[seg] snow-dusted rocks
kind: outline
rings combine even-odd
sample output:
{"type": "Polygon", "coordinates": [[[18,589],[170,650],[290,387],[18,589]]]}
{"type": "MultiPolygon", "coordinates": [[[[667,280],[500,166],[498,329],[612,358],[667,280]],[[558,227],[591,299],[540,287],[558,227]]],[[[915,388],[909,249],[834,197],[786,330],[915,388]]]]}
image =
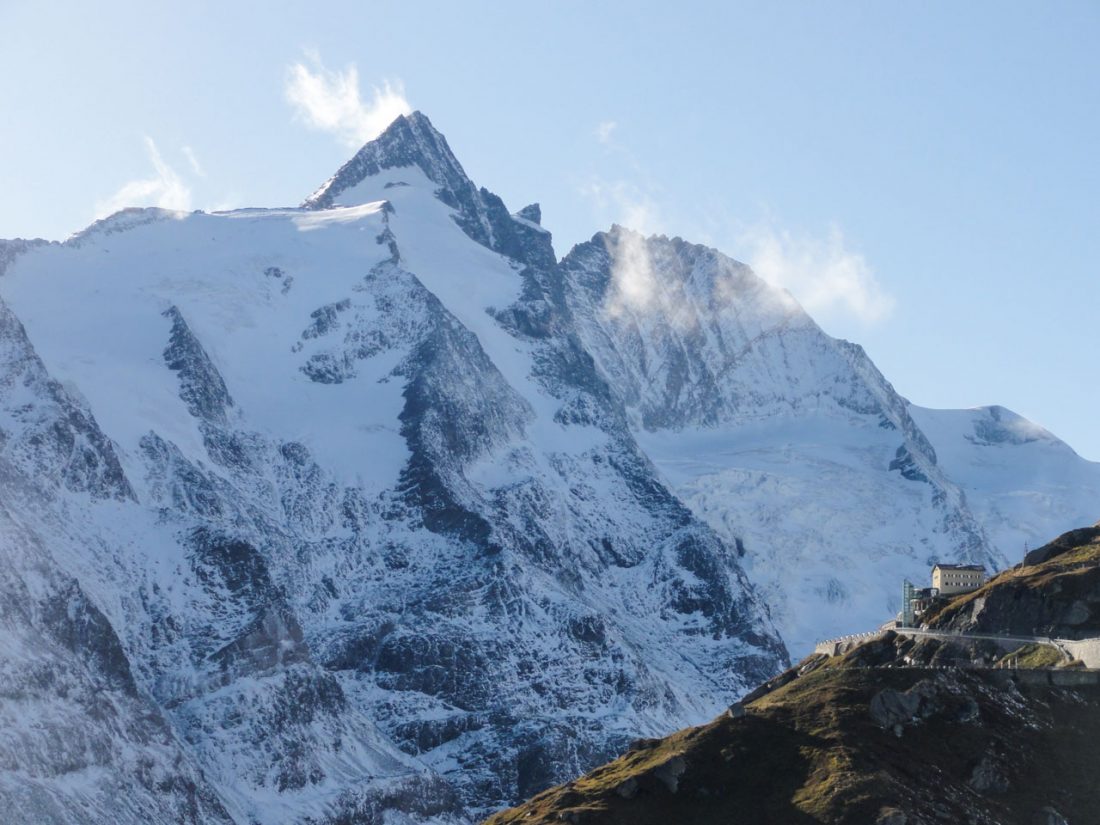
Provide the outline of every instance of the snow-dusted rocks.
{"type": "MultiPolygon", "coordinates": [[[[376,821],[385,809],[403,809],[412,820],[466,821],[606,759],[631,739],[702,719],[786,662],[786,652],[730,547],[667,489],[633,439],[624,413],[573,332],[549,238],[532,207],[513,218],[494,195],[473,186],[425,117],[402,119],[328,187],[328,201],[293,210],[247,210],[217,215],[129,211],[92,227],[71,244],[23,251],[0,287],[40,346],[39,377],[29,383],[11,366],[12,384],[70,424],[35,435],[33,456],[17,451],[27,415],[15,397],[0,424],[20,466],[55,482],[66,511],[40,544],[98,603],[138,697],[162,715],[200,796],[237,822],[376,821]]],[[[94,790],[127,798],[102,775],[94,790]]],[[[58,778],[59,822],[71,815],[58,778]]],[[[10,775],[12,795],[23,792],[18,773],[10,775]]],[[[5,323],[24,340],[14,314],[5,323]]]]}
{"type": "MultiPolygon", "coordinates": [[[[969,473],[985,450],[1038,450],[1034,441],[999,438],[1007,412],[974,437],[924,429],[924,414],[896,395],[858,347],[827,338],[791,299],[713,250],[615,228],[557,261],[537,204],[510,214],[498,197],[474,185],[426,117],[413,113],[366,146],[301,207],[210,214],[126,209],[61,245],[4,243],[0,251],[0,480],[6,563],[0,598],[11,641],[0,713],[52,721],[18,727],[1,749],[0,802],[34,798],[40,822],[172,822],[240,822],[467,822],[608,759],[631,740],[706,720],[788,661],[773,615],[794,646],[883,618],[900,574],[921,572],[928,557],[1003,562],[980,517],[1014,496],[969,473]],[[68,725],[89,743],[81,760],[48,746],[68,725]],[[88,711],[94,695],[110,703],[110,713],[88,711]]],[[[1003,520],[1004,535],[1057,494],[1054,480],[1003,520]]],[[[1075,455],[1051,447],[1049,476],[1075,455]]],[[[1011,466],[1032,467],[1032,453],[1014,452],[1011,466]]]]}
{"type": "Polygon", "coordinates": [[[789,296],[765,284],[746,267],[711,249],[664,237],[646,238],[618,226],[573,249],[562,262],[566,298],[582,341],[626,411],[637,440],[680,497],[743,555],[742,561],[794,656],[809,650],[816,639],[876,626],[898,610],[901,578],[922,582],[936,560],[968,561],[996,569],[1021,555],[1025,544],[1093,520],[1100,509],[1100,465],[1082,460],[1055,437],[1001,407],[970,411],[935,411],[914,407],[896,393],[859,346],[827,337],[789,296]]]}
{"type": "Polygon", "coordinates": [[[582,340],[624,406],[642,446],[685,501],[744,555],[743,559],[792,650],[804,651],[822,634],[879,623],[891,614],[901,576],[923,577],[929,558],[960,558],[999,568],[1004,557],[989,543],[958,488],[938,469],[935,451],[911,417],[905,404],[857,346],[827,337],[787,294],[773,289],[745,267],[714,250],[663,237],[645,238],[619,226],[572,250],[562,263],[566,292],[582,340]]]}

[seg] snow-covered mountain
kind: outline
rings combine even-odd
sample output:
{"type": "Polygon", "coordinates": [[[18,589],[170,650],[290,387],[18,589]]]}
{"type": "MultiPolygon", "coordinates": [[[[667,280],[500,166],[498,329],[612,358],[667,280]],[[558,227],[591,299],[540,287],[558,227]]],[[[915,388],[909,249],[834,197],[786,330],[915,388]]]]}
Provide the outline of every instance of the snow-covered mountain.
{"type": "Polygon", "coordinates": [[[714,250],[663,237],[646,238],[616,226],[572,250],[562,262],[566,292],[582,341],[624,404],[639,443],[685,502],[743,554],[743,561],[794,656],[808,652],[815,640],[880,624],[900,607],[900,580],[924,581],[935,560],[971,561],[995,570],[1022,556],[1023,545],[1092,520],[1100,509],[1100,465],[1085,461],[1049,433],[1000,407],[973,411],[933,411],[914,407],[898,395],[858,346],[826,336],[790,296],[758,279],[748,268],[714,250]]]}
{"type": "Polygon", "coordinates": [[[935,445],[940,465],[967,495],[972,510],[994,544],[1015,564],[1028,550],[1046,543],[1051,535],[1058,535],[1076,518],[1079,524],[1090,521],[1100,502],[1100,465],[1080,458],[1069,446],[1045,429],[998,405],[967,410],[933,410],[909,405],[910,414],[935,445]]]}
{"type": "Polygon", "coordinates": [[[918,409],[899,397],[857,346],[828,338],[793,301],[720,252],[615,227],[558,260],[535,204],[511,215],[497,196],[474,185],[426,117],[400,117],[298,208],[186,214],[150,209],[121,211],[61,244],[0,241],[0,609],[2,657],[0,800],[32,822],[466,822],[611,758],[631,739],[698,723],[775,671],[815,638],[883,620],[902,575],[924,576],[930,557],[1003,565],[1029,542],[1098,516],[1100,471],[1047,433],[1001,409],[947,413],[918,409]]]}

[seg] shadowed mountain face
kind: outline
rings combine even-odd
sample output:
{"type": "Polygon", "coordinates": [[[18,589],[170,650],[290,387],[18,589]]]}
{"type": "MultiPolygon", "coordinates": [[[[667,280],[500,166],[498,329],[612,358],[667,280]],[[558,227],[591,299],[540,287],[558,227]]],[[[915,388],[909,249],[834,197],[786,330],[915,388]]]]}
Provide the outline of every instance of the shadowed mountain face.
{"type": "MultiPolygon", "coordinates": [[[[1093,767],[1100,757],[1100,671],[1082,669],[1054,645],[999,646],[986,638],[912,638],[890,631],[833,659],[816,654],[754,692],[713,722],[662,739],[637,741],[620,759],[489,820],[487,825],[511,823],[699,823],[751,822],[904,825],[963,822],[1016,825],[1095,822],[1100,816],[1093,767]]],[[[1100,567],[1100,528],[1072,531],[1031,554],[1025,563],[1003,573],[980,590],[951,601],[930,624],[934,630],[950,630],[982,600],[991,607],[972,628],[985,634],[1044,636],[1068,627],[1049,618],[1065,616],[1066,595],[1094,611],[1100,604],[1096,574],[1100,567]],[[1011,601],[1020,605],[1020,613],[998,607],[1011,601]]],[[[1085,621],[1070,624],[1100,637],[1100,628],[1085,621]]]]}
{"type": "Polygon", "coordinates": [[[702,722],[789,663],[785,635],[794,650],[888,612],[899,573],[922,570],[929,557],[1002,566],[1007,554],[975,513],[995,513],[999,533],[1013,540],[1047,521],[1075,523],[1091,498],[1052,508],[1067,472],[1087,490],[1096,469],[1047,433],[999,408],[943,417],[902,400],[858,346],[828,338],[793,301],[714,249],[612,227],[558,260],[536,204],[510,214],[499,197],[471,182],[441,134],[419,113],[400,118],[298,208],[184,214],[155,209],[121,211],[61,244],[0,241],[0,524],[5,536],[0,616],[7,625],[0,705],[12,733],[0,746],[0,799],[45,823],[284,823],[470,822],[607,761],[633,740],[702,722]],[[996,466],[995,483],[976,469],[996,466]]]}

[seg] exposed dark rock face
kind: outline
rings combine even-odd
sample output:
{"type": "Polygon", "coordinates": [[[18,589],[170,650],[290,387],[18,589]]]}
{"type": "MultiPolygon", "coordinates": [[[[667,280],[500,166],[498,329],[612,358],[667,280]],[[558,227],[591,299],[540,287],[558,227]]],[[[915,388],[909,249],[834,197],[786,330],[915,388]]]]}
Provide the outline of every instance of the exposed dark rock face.
{"type": "Polygon", "coordinates": [[[166,365],[178,374],[180,385],[180,396],[193,416],[211,423],[225,424],[228,409],[234,405],[222,378],[201,345],[191,331],[178,309],[173,306],[163,313],[172,323],[168,345],[163,354],[166,365]]]}
{"type": "Polygon", "coordinates": [[[1020,635],[1032,634],[1065,639],[1080,639],[1100,636],[1100,571],[1096,551],[1100,546],[1100,528],[1093,527],[1072,531],[1029,553],[1022,564],[1006,572],[966,599],[953,602],[928,621],[934,627],[983,633],[993,632],[1020,635]]]}
{"type": "MultiPolygon", "coordinates": [[[[362,182],[386,169],[416,167],[438,186],[437,195],[449,206],[457,208],[478,202],[478,191],[452,153],[445,138],[433,128],[427,117],[418,112],[407,116],[400,116],[376,139],[368,143],[316,192],[305,201],[307,208],[322,209],[335,205],[338,196],[362,182]]],[[[465,216],[469,224],[482,223],[475,209],[465,216]]],[[[484,241],[488,235],[483,235],[478,241],[484,241]]]]}
{"type": "Polygon", "coordinates": [[[913,457],[904,445],[898,448],[895,459],[889,464],[889,469],[893,471],[898,471],[904,478],[914,481],[928,481],[927,477],[921,471],[913,457]]]}
{"type": "Polygon", "coordinates": [[[516,216],[541,226],[541,209],[539,203],[532,203],[517,212],[516,216]]]}
{"type": "Polygon", "coordinates": [[[1002,407],[994,405],[988,408],[986,416],[975,423],[972,441],[988,445],[1001,445],[1005,444],[1018,445],[1032,443],[1050,435],[1032,426],[1025,430],[1013,424],[1019,420],[1019,416],[1002,407]]]}
{"type": "Polygon", "coordinates": [[[906,729],[937,717],[960,723],[972,723],[977,721],[979,708],[972,696],[955,691],[941,680],[930,678],[915,683],[904,691],[886,688],[873,695],[869,707],[870,716],[880,728],[893,731],[897,736],[903,736],[906,729]]]}
{"type": "Polygon", "coordinates": [[[1034,825],[1069,825],[1066,819],[1053,808],[1046,806],[1036,813],[1032,821],[1034,825]]]}
{"type": "Polygon", "coordinates": [[[413,455],[402,474],[401,485],[411,503],[422,511],[425,526],[434,532],[451,533],[485,544],[490,541],[491,528],[485,518],[461,503],[473,497],[460,466],[484,454],[493,446],[522,436],[525,423],[532,416],[529,406],[507,383],[483,351],[476,337],[467,331],[427,293],[423,299],[432,319],[424,337],[418,340],[398,373],[407,377],[404,393],[405,405],[400,414],[403,434],[413,455]],[[450,389],[453,376],[467,370],[479,385],[476,393],[456,395],[450,389]]]}
{"type": "Polygon", "coordinates": [[[903,692],[887,689],[875,694],[870,703],[870,715],[881,728],[894,729],[899,735],[903,726],[919,721],[925,698],[918,685],[903,692]]]}
{"type": "Polygon", "coordinates": [[[111,443],[102,433],[91,414],[56,381],[51,378],[27,337],[22,324],[4,303],[0,301],[0,413],[0,452],[14,464],[25,467],[40,480],[76,493],[86,493],[96,499],[132,499],[134,494],[111,443]]]}

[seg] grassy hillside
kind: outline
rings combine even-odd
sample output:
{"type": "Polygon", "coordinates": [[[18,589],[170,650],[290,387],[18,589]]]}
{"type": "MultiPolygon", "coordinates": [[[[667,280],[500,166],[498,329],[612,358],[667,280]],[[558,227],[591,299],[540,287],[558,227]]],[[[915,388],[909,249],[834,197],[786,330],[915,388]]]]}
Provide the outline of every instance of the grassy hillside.
{"type": "MultiPolygon", "coordinates": [[[[987,646],[909,640],[889,634],[835,658],[814,656],[751,694],[743,704],[709,724],[660,739],[641,741],[619,759],[488,820],[489,825],[511,823],[644,824],[695,823],[873,825],[1022,825],[1100,822],[1100,795],[1096,790],[1096,766],[1100,764],[1100,685],[1095,673],[1067,671],[1057,651],[1042,645],[1025,647],[1007,656],[987,646]]],[[[1090,580],[1100,572],[1100,529],[1071,533],[1029,555],[1028,562],[994,579],[980,593],[958,598],[942,610],[935,623],[948,628],[968,621],[985,632],[1042,634],[1042,628],[1022,627],[1006,607],[1014,597],[1033,621],[1049,623],[1084,617],[1084,621],[1061,628],[1088,628],[1092,616],[1090,580]],[[982,618],[992,603],[1005,624],[982,618]]]]}
{"type": "Polygon", "coordinates": [[[1071,531],[1030,553],[1023,563],[1001,573],[980,589],[955,599],[924,619],[933,627],[986,633],[1033,634],[1075,639],[1100,636],[1100,526],[1071,531]]]}

